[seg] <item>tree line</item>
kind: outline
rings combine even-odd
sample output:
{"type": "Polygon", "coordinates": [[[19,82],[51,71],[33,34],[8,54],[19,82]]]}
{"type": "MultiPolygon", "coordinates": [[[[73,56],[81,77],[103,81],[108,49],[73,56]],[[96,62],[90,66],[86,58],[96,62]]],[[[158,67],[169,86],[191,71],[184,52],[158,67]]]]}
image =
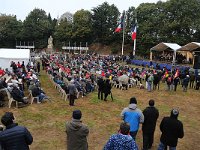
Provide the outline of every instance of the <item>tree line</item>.
{"type": "MultiPolygon", "coordinates": [[[[33,40],[37,49],[42,49],[47,47],[47,42],[50,35],[54,38],[54,43],[55,47],[60,49],[63,45],[70,41],[71,44],[75,43],[83,43],[88,42],[89,45],[96,43],[112,47],[114,53],[120,51],[120,47],[122,42],[122,33],[113,33],[116,27],[120,16],[121,15],[118,8],[114,4],[110,5],[106,2],[105,2],[90,10],[86,10],[82,9],[77,11],[73,16],[73,20],[72,22],[66,19],[64,19],[58,22],[56,18],[52,19],[50,14],[46,14],[44,10],[36,8],[30,12],[24,21],[18,20],[16,16],[1,14],[0,17],[0,47],[15,48],[16,41],[32,42],[33,40]]],[[[130,32],[131,28],[135,23],[137,17],[137,42],[136,53],[139,55],[144,55],[149,52],[150,48],[161,42],[171,42],[183,45],[193,41],[198,41],[200,37],[200,0],[169,0],[165,2],[159,1],[156,3],[142,3],[136,8],[130,5],[129,9],[126,12],[125,44],[127,49],[131,50],[133,46],[133,42],[131,39],[130,32]]]]}

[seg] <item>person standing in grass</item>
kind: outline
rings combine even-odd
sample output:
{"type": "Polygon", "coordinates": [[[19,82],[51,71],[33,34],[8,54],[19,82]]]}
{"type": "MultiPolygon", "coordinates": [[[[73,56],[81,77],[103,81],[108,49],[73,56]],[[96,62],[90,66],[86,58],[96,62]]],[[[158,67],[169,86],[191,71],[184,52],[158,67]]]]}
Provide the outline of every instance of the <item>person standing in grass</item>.
{"type": "Polygon", "coordinates": [[[155,100],[149,100],[149,107],[146,107],[143,112],[144,116],[144,123],[142,124],[143,138],[143,150],[147,150],[151,148],[153,143],[155,129],[157,120],[159,116],[159,114],[158,109],[154,107],[155,102],[153,101],[155,100]]]}
{"type": "Polygon", "coordinates": [[[108,141],[104,147],[103,150],[138,150],[138,147],[136,143],[130,135],[130,127],[128,123],[124,123],[124,122],[120,124],[120,129],[118,133],[117,134],[113,134],[108,141]]]}
{"type": "Polygon", "coordinates": [[[169,149],[172,150],[176,150],[176,147],[178,142],[178,138],[183,138],[184,134],[183,126],[182,122],[177,119],[179,114],[179,113],[178,109],[172,109],[170,117],[164,117],[160,125],[160,129],[162,133],[160,140],[160,143],[158,147],[158,150],[167,150],[167,146],[169,146],[169,149]]]}
{"type": "Polygon", "coordinates": [[[144,122],[144,116],[141,110],[137,108],[137,101],[135,97],[133,97],[130,99],[130,103],[128,107],[124,108],[122,112],[121,111],[122,120],[123,118],[124,122],[126,122],[130,124],[130,134],[135,141],[135,139],[139,128],[139,124],[144,122]]]}
{"type": "Polygon", "coordinates": [[[0,133],[0,141],[1,145],[4,150],[29,150],[29,145],[31,145],[33,141],[33,138],[31,134],[27,129],[26,127],[20,126],[19,127],[17,123],[14,123],[15,118],[14,117],[12,112],[7,112],[2,116],[1,121],[4,126],[6,126],[6,129],[1,132],[0,133]]]}
{"type": "Polygon", "coordinates": [[[88,146],[87,137],[89,133],[89,130],[87,126],[82,123],[81,118],[82,116],[82,112],[79,110],[74,110],[72,114],[72,121],[66,123],[66,127],[67,141],[67,150],[88,150],[88,146]]]}

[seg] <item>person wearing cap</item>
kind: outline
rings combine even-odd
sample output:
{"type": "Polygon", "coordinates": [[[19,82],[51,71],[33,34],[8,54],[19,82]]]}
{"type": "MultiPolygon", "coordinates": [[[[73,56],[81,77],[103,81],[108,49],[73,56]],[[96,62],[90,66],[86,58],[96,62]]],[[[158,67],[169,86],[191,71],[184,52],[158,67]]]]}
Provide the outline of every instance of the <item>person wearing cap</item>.
{"type": "Polygon", "coordinates": [[[160,127],[161,132],[162,132],[160,140],[160,143],[158,147],[158,150],[166,150],[167,148],[168,145],[170,149],[171,150],[176,150],[176,147],[178,142],[178,138],[183,138],[184,134],[183,126],[182,122],[178,120],[178,117],[179,113],[178,109],[173,109],[172,108],[170,117],[164,117],[161,122],[160,127]]]}
{"type": "Polygon", "coordinates": [[[155,107],[154,106],[155,103],[154,100],[149,100],[149,106],[145,108],[143,112],[144,116],[144,123],[142,124],[143,138],[143,150],[147,150],[151,148],[153,143],[154,138],[154,134],[157,120],[159,116],[159,112],[157,108],[155,107]]]}
{"type": "Polygon", "coordinates": [[[123,109],[122,113],[121,111],[121,116],[125,123],[126,122],[130,124],[130,134],[133,138],[135,140],[139,127],[139,124],[144,122],[144,116],[142,112],[138,107],[137,109],[137,101],[135,97],[131,97],[133,98],[130,98],[129,106],[123,109]]]}
{"type": "Polygon", "coordinates": [[[29,145],[31,145],[33,141],[33,138],[31,134],[26,127],[20,126],[19,127],[17,123],[14,123],[15,118],[12,112],[7,112],[2,116],[1,120],[2,124],[6,127],[1,133],[0,131],[0,142],[3,149],[8,150],[29,150],[29,145]]]}
{"type": "Polygon", "coordinates": [[[139,150],[137,145],[136,143],[130,135],[130,125],[127,123],[124,122],[120,124],[120,129],[118,133],[117,134],[113,134],[108,141],[104,147],[103,150],[139,150]]]}
{"type": "Polygon", "coordinates": [[[66,123],[66,127],[67,141],[67,150],[88,150],[88,146],[87,137],[89,133],[89,130],[87,126],[83,124],[81,120],[82,114],[83,113],[79,110],[74,110],[72,114],[72,119],[71,121],[66,123]]]}

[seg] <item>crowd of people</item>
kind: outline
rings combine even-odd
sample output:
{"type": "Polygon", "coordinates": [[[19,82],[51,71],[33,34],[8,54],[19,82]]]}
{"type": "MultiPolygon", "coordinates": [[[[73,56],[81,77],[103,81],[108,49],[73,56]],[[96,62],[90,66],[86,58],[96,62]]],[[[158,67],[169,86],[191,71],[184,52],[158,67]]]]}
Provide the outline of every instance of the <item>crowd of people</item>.
{"type": "Polygon", "coordinates": [[[5,102],[5,98],[6,96],[9,97],[8,94],[8,92],[15,101],[24,103],[25,104],[29,104],[30,101],[29,100],[30,95],[25,96],[25,90],[28,90],[30,94],[31,93],[33,97],[39,97],[39,99],[38,103],[40,103],[46,99],[48,99],[48,98],[45,94],[40,85],[41,85],[39,80],[40,66],[40,62],[33,59],[32,59],[29,64],[28,63],[25,67],[24,62],[20,63],[21,62],[16,63],[12,61],[10,67],[11,65],[12,70],[9,71],[7,68],[4,72],[8,75],[9,80],[7,81],[8,80],[4,77],[0,79],[0,106],[4,106],[5,102]]]}
{"type": "MultiPolygon", "coordinates": [[[[142,111],[137,107],[137,101],[135,97],[130,98],[129,106],[123,109],[121,113],[122,119],[118,133],[112,135],[106,143],[103,148],[105,150],[140,150],[136,142],[136,138],[137,134],[140,124],[142,124],[143,141],[143,145],[142,150],[148,150],[152,148],[154,140],[154,134],[156,127],[156,123],[159,116],[159,112],[155,106],[155,101],[151,99],[149,102],[149,106],[142,111]]],[[[30,145],[33,141],[33,137],[26,127],[20,126],[16,123],[15,118],[12,112],[6,112],[1,119],[2,124],[7,128],[4,129],[1,125],[0,140],[0,149],[5,149],[9,150],[18,149],[28,150],[30,145]]],[[[178,120],[179,110],[177,109],[172,109],[169,117],[164,117],[160,124],[160,129],[161,133],[160,142],[158,146],[158,150],[166,150],[168,146],[170,150],[176,150],[177,144],[179,138],[183,138],[184,134],[183,126],[182,121],[178,120]]],[[[88,145],[87,138],[89,134],[89,127],[81,122],[82,114],[81,110],[74,110],[72,113],[72,120],[66,122],[66,132],[67,150],[88,150],[88,145]]]]}
{"type": "MultiPolygon", "coordinates": [[[[85,55],[68,55],[56,54],[52,55],[44,55],[41,57],[42,67],[49,75],[53,77],[53,81],[60,86],[65,91],[68,96],[70,106],[75,106],[75,101],[78,97],[78,93],[84,96],[96,90],[98,91],[98,99],[106,101],[110,93],[112,99],[112,86],[124,90],[128,90],[128,88],[134,86],[141,89],[146,88],[149,92],[160,89],[160,84],[166,84],[166,90],[171,91],[176,91],[178,86],[182,86],[184,92],[188,91],[188,86],[192,89],[199,90],[200,82],[200,74],[195,75],[194,71],[186,70],[180,70],[176,68],[170,71],[165,68],[163,70],[147,68],[139,68],[120,64],[115,57],[111,56],[85,55]]],[[[142,111],[137,106],[137,101],[135,97],[130,98],[129,106],[123,109],[121,113],[122,122],[118,133],[111,136],[110,138],[103,148],[105,150],[120,150],[125,149],[138,150],[136,139],[140,124],[142,124],[143,138],[143,150],[151,149],[154,141],[154,134],[157,120],[159,116],[159,112],[155,106],[155,100],[149,100],[149,106],[142,111]]],[[[38,77],[40,73],[40,61],[33,60],[26,66],[22,63],[11,62],[12,72],[5,71],[5,74],[11,75],[11,81],[7,84],[5,78],[2,79],[0,83],[0,89],[4,89],[8,90],[14,99],[25,104],[28,103],[27,99],[24,94],[24,90],[27,88],[31,92],[34,97],[39,97],[39,104],[48,98],[40,86],[40,82],[38,77]]],[[[159,145],[158,146],[158,150],[166,150],[167,146],[169,146],[171,150],[175,150],[177,145],[178,139],[184,137],[183,124],[178,120],[179,110],[177,109],[172,109],[169,117],[164,117],[160,125],[160,131],[162,132],[159,145]]],[[[67,144],[68,150],[88,150],[87,136],[89,135],[89,128],[81,122],[82,113],[79,109],[72,112],[72,120],[66,123],[67,144]]],[[[31,134],[25,127],[19,127],[14,121],[15,119],[12,113],[8,112],[1,118],[2,124],[7,127],[0,133],[0,140],[1,146],[5,149],[12,147],[21,148],[17,146],[21,141],[21,139],[15,141],[11,139],[21,133],[13,131],[23,130],[26,134],[22,134],[27,138],[20,146],[27,147],[23,149],[29,149],[28,147],[33,141],[31,134]],[[11,137],[10,132],[14,132],[11,137]],[[8,144],[12,141],[12,144],[8,144]]]]}

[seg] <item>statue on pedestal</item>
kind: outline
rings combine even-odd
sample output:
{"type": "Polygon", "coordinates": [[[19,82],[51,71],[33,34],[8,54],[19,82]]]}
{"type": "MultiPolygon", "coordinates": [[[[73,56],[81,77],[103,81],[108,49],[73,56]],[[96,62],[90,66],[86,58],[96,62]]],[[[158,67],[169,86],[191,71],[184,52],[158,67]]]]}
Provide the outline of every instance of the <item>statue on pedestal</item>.
{"type": "Polygon", "coordinates": [[[53,49],[53,39],[51,35],[48,39],[48,47],[49,49],[53,49]]]}

